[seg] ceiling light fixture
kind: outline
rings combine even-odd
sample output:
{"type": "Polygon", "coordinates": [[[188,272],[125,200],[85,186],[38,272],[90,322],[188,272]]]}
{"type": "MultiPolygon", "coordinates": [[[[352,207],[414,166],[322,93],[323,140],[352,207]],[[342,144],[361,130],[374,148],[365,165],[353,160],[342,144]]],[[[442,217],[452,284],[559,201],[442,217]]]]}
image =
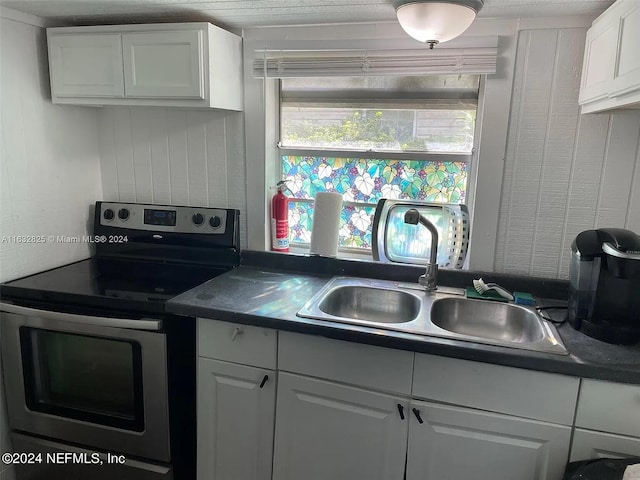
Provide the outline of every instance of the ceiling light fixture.
{"type": "Polygon", "coordinates": [[[419,41],[429,44],[431,49],[439,43],[448,41],[460,35],[469,27],[484,4],[484,0],[394,0],[393,4],[396,10],[398,21],[407,34],[419,41]]]}

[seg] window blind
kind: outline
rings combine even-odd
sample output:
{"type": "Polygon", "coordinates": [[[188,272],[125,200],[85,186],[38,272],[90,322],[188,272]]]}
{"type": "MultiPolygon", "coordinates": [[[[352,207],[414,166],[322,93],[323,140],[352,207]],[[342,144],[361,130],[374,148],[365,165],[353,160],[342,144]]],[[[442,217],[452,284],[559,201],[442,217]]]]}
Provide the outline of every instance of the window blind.
{"type": "Polygon", "coordinates": [[[262,78],[329,77],[350,76],[425,75],[468,74],[491,74],[496,73],[497,47],[480,47],[459,49],[384,50],[367,51],[359,50],[320,50],[308,51],[286,50],[256,50],[253,67],[254,77],[262,78]]]}

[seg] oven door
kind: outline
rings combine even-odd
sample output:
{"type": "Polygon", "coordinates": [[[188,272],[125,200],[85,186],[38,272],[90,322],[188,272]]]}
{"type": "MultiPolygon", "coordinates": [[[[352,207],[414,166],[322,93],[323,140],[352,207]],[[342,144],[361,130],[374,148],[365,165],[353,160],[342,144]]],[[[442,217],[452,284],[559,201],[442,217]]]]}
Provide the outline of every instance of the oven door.
{"type": "Polygon", "coordinates": [[[40,310],[2,303],[2,357],[10,428],[17,430],[129,455],[170,462],[169,440],[166,337],[161,331],[161,321],[88,316],[40,310]]]}

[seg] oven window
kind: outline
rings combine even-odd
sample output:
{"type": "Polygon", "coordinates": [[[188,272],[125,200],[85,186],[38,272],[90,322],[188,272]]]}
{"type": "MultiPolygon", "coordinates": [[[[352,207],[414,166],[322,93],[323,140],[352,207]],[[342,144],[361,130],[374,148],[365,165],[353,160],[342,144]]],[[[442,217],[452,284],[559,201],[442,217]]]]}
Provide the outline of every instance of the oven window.
{"type": "Polygon", "coordinates": [[[72,334],[22,327],[21,332],[27,406],[32,410],[140,432],[144,429],[142,394],[141,352],[139,344],[129,341],[72,334]]]}

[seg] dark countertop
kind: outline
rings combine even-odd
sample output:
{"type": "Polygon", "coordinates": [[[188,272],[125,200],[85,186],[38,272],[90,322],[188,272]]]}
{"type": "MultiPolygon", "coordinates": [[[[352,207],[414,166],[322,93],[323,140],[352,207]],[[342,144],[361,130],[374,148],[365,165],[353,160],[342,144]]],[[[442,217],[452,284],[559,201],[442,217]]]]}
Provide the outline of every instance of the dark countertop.
{"type": "MultiPolygon", "coordinates": [[[[566,324],[559,327],[558,330],[570,355],[556,355],[418,335],[297,317],[296,312],[334,275],[342,272],[330,272],[325,275],[288,272],[279,269],[254,266],[241,266],[236,269],[213,279],[168,301],[166,305],[167,311],[173,313],[324,336],[330,338],[450,357],[589,378],[634,384],[640,384],[640,345],[630,346],[611,345],[586,336],[566,324]]],[[[551,318],[561,319],[563,313],[559,313],[551,318]]]]}

